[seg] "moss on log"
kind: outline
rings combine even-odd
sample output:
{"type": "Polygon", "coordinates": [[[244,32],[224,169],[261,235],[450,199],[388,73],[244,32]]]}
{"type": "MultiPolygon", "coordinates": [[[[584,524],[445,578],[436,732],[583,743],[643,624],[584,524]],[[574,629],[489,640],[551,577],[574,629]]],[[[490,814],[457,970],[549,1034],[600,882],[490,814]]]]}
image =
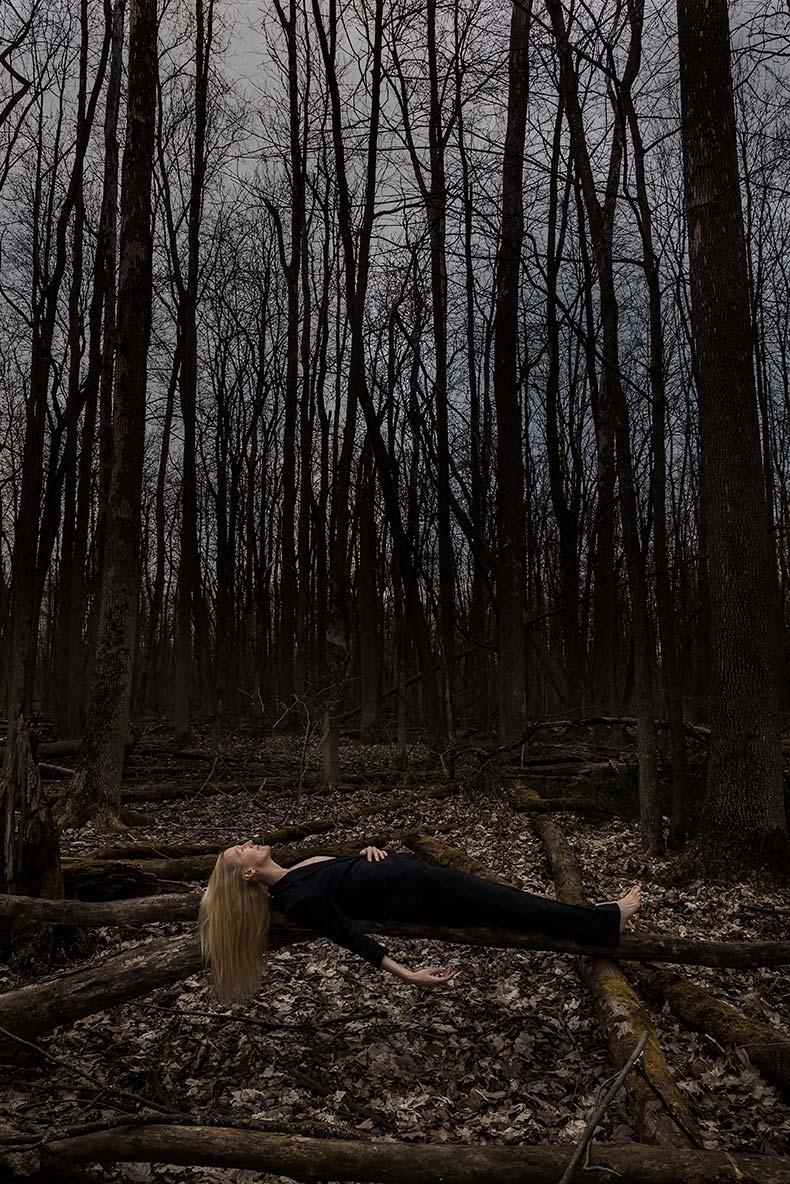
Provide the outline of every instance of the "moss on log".
{"type": "MultiPolygon", "coordinates": [[[[685,1099],[675,1081],[660,1045],[649,1015],[622,971],[610,958],[584,958],[580,959],[579,970],[590,991],[600,1026],[606,1038],[614,1064],[618,1069],[624,1065],[643,1033],[648,1037],[642,1060],[644,1071],[673,1113],[674,1121],[641,1075],[633,1072],[625,1082],[632,1113],[641,1138],[646,1142],[673,1146],[685,1144],[702,1147],[701,1135],[685,1099]]],[[[537,815],[531,823],[546,849],[559,898],[572,904],[587,904],[577,862],[560,828],[545,816],[537,815]]]]}
{"type": "Polygon", "coordinates": [[[656,967],[645,967],[629,963],[627,967],[628,974],[645,994],[656,1000],[667,1003],[675,1016],[688,1026],[711,1036],[725,1048],[745,1051],[754,1065],[770,1080],[785,1088],[790,1088],[790,1034],[766,1022],[748,1017],[727,1001],[721,1000],[685,976],[656,967]]]}

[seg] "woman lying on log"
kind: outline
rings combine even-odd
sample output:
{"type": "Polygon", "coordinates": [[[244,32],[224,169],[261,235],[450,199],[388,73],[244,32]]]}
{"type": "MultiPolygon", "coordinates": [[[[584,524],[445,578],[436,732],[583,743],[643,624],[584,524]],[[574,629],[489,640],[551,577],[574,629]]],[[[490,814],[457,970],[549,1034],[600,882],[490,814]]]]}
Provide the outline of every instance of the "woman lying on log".
{"type": "Polygon", "coordinates": [[[218,858],[199,907],[199,930],[204,958],[210,962],[214,991],[222,1001],[242,1001],[260,989],[271,906],[289,916],[293,921],[323,935],[406,982],[423,987],[435,987],[453,979],[455,972],[443,966],[412,971],[393,960],[374,938],[357,930],[347,917],[445,925],[482,925],[538,932],[597,946],[616,947],[625,924],[641,907],[641,887],[637,884],[621,900],[591,907],[566,904],[456,870],[429,865],[412,853],[390,854],[375,847],[365,847],[359,856],[313,856],[287,869],[274,862],[270,846],[248,842],[227,848],[218,858]]]}

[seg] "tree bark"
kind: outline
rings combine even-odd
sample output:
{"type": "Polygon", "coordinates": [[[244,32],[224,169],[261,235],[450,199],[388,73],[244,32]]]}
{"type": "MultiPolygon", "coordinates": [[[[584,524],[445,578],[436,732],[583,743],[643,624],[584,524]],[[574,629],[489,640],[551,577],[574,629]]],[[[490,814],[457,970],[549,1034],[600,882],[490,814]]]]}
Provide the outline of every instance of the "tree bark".
{"type": "MultiPolygon", "coordinates": [[[[47,1154],[70,1161],[93,1162],[132,1161],[243,1168],[306,1180],[372,1181],[378,1184],[443,1184],[450,1178],[457,1184],[556,1184],[574,1151],[573,1145],[518,1147],[419,1144],[309,1138],[236,1128],[160,1125],[124,1127],[50,1142],[47,1154]]],[[[789,1184],[790,1158],[651,1147],[628,1144],[620,1146],[592,1146],[584,1170],[584,1181],[595,1184],[673,1184],[708,1184],[729,1179],[758,1180],[763,1184],[789,1184]]]]}
{"type": "MultiPolygon", "coordinates": [[[[598,197],[589,155],[579,95],[578,77],[560,0],[546,0],[559,55],[561,87],[573,157],[579,177],[598,268],[603,342],[603,369],[600,387],[601,420],[612,427],[615,440],[619,501],[632,616],[639,769],[640,822],[643,850],[649,854],[661,854],[664,844],[656,768],[656,742],[653,715],[653,675],[654,649],[648,609],[645,559],[641,540],[631,444],[630,415],[620,372],[618,330],[619,312],[614,280],[612,244],[617,192],[622,160],[623,137],[620,122],[615,121],[604,204],[598,197]]],[[[621,90],[628,91],[638,75],[641,51],[641,23],[632,24],[626,65],[619,85],[621,90]]]]}
{"type": "Polygon", "coordinates": [[[632,964],[628,966],[628,974],[645,994],[661,1002],[666,1002],[675,1016],[686,1025],[711,1036],[723,1047],[747,1053],[751,1061],[769,1080],[786,1089],[790,1086],[790,1035],[766,1022],[748,1017],[727,1001],[718,999],[707,990],[684,976],[658,967],[645,967],[632,964]]]}
{"type": "Polygon", "coordinates": [[[58,805],[59,824],[82,825],[90,818],[98,829],[120,827],[120,783],[129,723],[131,682],[136,642],[136,623],[140,582],[140,527],[146,408],[147,359],[151,320],[152,272],[151,187],[156,100],[157,33],[155,0],[133,0],[131,7],[127,133],[122,176],[120,270],[114,421],[115,444],[98,644],[87,724],[79,769],[66,800],[58,805]]]}
{"type": "Polygon", "coordinates": [[[177,255],[177,245],[171,232],[171,251],[179,296],[179,389],[183,428],[180,555],[178,580],[174,717],[174,731],[177,738],[183,738],[188,733],[190,696],[192,681],[192,624],[195,623],[195,644],[202,670],[205,690],[214,705],[209,686],[207,623],[205,619],[198,536],[196,425],[197,420],[198,358],[197,309],[199,295],[201,226],[206,167],[206,136],[208,117],[208,83],[213,35],[213,0],[195,0],[195,83],[194,96],[195,126],[188,217],[188,256],[186,281],[182,280],[177,255]]]}
{"type": "Polygon", "coordinates": [[[526,695],[525,597],[526,593],[525,512],[523,441],[519,395],[519,307],[522,245],[524,236],[523,173],[529,81],[529,43],[531,23],[531,0],[513,5],[511,9],[508,106],[502,177],[502,222],[496,269],[496,302],[494,324],[494,388],[497,423],[497,485],[496,508],[497,536],[496,567],[498,743],[507,744],[522,733],[527,712],[526,695]]]}
{"type": "Polygon", "coordinates": [[[736,140],[727,0],[711,0],[703,6],[691,0],[677,0],[684,179],[700,425],[701,483],[710,584],[711,688],[711,731],[706,794],[699,832],[689,861],[689,871],[731,879],[766,871],[786,881],[790,867],[790,851],[784,811],[775,662],[776,641],[771,590],[773,585],[752,359],[752,331],[736,140]]]}

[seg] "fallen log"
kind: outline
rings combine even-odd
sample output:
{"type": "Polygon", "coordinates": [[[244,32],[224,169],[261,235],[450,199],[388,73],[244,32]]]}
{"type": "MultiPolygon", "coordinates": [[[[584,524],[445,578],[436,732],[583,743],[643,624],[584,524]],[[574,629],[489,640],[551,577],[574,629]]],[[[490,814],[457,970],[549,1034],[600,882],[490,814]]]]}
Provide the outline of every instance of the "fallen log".
{"type": "Polygon", "coordinates": [[[0,894],[0,917],[14,918],[21,917],[78,928],[137,927],[161,921],[168,922],[192,921],[196,919],[200,895],[195,893],[161,895],[112,901],[88,901],[69,899],[63,900],[0,894]]]}
{"type": "MultiPolygon", "coordinates": [[[[156,921],[181,921],[192,917],[184,901],[193,900],[196,915],[198,894],[179,894],[114,901],[49,900],[0,894],[0,916],[29,916],[66,925],[103,927],[119,924],[141,925],[156,921]]],[[[790,965],[790,942],[708,942],[643,932],[622,935],[616,954],[620,960],[748,969],[764,966],[775,967],[790,965]]],[[[468,929],[440,929],[395,922],[370,922],[357,919],[355,923],[360,930],[398,937],[430,938],[455,944],[486,945],[496,948],[531,949],[577,955],[612,957],[612,948],[590,946],[539,935],[476,927],[468,929]]],[[[276,913],[273,926],[277,926],[276,913]]]]}
{"type": "Polygon", "coordinates": [[[790,1034],[766,1022],[748,1017],[727,1001],[718,998],[685,976],[656,967],[645,967],[635,964],[627,964],[627,971],[646,995],[655,1000],[667,1003],[675,1016],[688,1026],[711,1036],[723,1047],[746,1052],[752,1062],[768,1079],[785,1088],[790,1088],[790,1034]]]}
{"type": "MultiPolygon", "coordinates": [[[[86,900],[110,900],[136,895],[153,895],[180,890],[184,883],[206,881],[210,875],[219,852],[217,848],[211,854],[171,859],[144,859],[137,861],[105,861],[80,857],[62,860],[66,895],[86,900]]],[[[360,840],[324,844],[320,847],[286,847],[278,852],[278,859],[287,867],[318,852],[341,855],[359,853],[360,840]]],[[[378,846],[384,846],[393,839],[391,835],[379,833],[370,837],[367,841],[378,846]]]]}
{"type": "MultiPolygon", "coordinates": [[[[200,955],[196,937],[192,933],[182,937],[173,937],[141,943],[121,953],[89,964],[82,969],[0,995],[0,1026],[23,1036],[39,1034],[193,974],[200,968],[200,955]]],[[[552,951],[573,955],[609,957],[612,950],[552,938],[548,936],[476,926],[465,929],[357,919],[353,922],[361,932],[402,939],[431,940],[467,946],[552,951]]],[[[665,960],[666,948],[659,938],[630,935],[623,938],[617,952],[630,960],[665,960]]],[[[317,939],[313,931],[300,928],[281,914],[273,912],[269,947],[274,950],[286,942],[317,939]]],[[[54,918],[64,923],[87,923],[83,917],[69,921],[68,906],[92,902],[49,902],[58,909],[54,918]]],[[[187,909],[183,897],[174,897],[174,917],[165,917],[164,902],[158,920],[183,920],[187,909]]],[[[99,902],[91,904],[93,922],[114,923],[98,914],[99,902]]],[[[196,916],[199,896],[192,897],[196,916]]],[[[41,909],[47,902],[38,900],[35,906],[41,909]]],[[[110,902],[102,907],[111,909],[117,902],[110,902]]],[[[0,904],[15,899],[0,897],[0,904]]],[[[699,961],[699,956],[692,953],[691,961],[699,961]]],[[[784,955],[790,963],[790,948],[784,955]]]]}
{"type": "MultiPolygon", "coordinates": [[[[647,1012],[622,971],[610,957],[601,958],[583,957],[579,964],[580,974],[590,991],[600,1026],[607,1040],[613,1062],[618,1069],[623,1066],[643,1034],[648,1034],[642,1062],[645,1074],[674,1115],[668,1115],[661,1102],[640,1074],[632,1074],[625,1084],[636,1126],[643,1141],[672,1147],[685,1144],[702,1147],[702,1137],[685,1099],[675,1081],[647,1012]]],[[[563,901],[574,904],[587,904],[577,862],[561,830],[545,816],[537,815],[532,820],[533,828],[542,840],[548,856],[558,896],[563,901]]]]}
{"type": "MultiPolygon", "coordinates": [[[[309,1138],[231,1127],[161,1125],[122,1127],[50,1142],[46,1153],[55,1168],[59,1159],[74,1162],[140,1162],[247,1169],[308,1181],[368,1181],[386,1184],[503,1184],[556,1184],[573,1152],[572,1145],[520,1146],[482,1146],[309,1138]]],[[[591,1184],[667,1184],[713,1184],[736,1180],[775,1184],[790,1184],[790,1158],[627,1144],[592,1146],[582,1177],[591,1184]]]]}
{"type": "Polygon", "coordinates": [[[5,1060],[15,1050],[12,1035],[30,1039],[81,1018],[109,1008],[165,985],[183,980],[201,969],[201,950],[194,934],[139,944],[124,952],[94,961],[81,970],[26,986],[0,996],[0,1037],[0,1053],[5,1060]]]}
{"type": "MultiPolygon", "coordinates": [[[[95,899],[110,899],[110,893],[100,891],[104,864],[132,859],[117,868],[122,883],[150,885],[149,875],[164,881],[181,882],[207,879],[222,846],[209,844],[173,844],[168,851],[150,844],[132,845],[117,845],[64,861],[65,888],[67,895],[95,899]]],[[[266,834],[261,840],[276,846],[297,839],[320,833],[327,833],[365,818],[385,814],[402,808],[402,802],[389,800],[376,805],[354,809],[336,817],[313,820],[300,825],[282,827],[266,834]]],[[[461,787],[456,781],[428,788],[418,795],[418,799],[436,799],[458,793],[461,787]]],[[[344,854],[354,844],[344,844],[331,848],[331,853],[344,854]]],[[[282,850],[277,856],[287,862],[298,862],[297,858],[288,859],[288,852],[282,850]]],[[[388,840],[376,838],[366,840],[384,846],[388,840]]],[[[300,853],[299,858],[308,857],[300,853]]]]}
{"type": "Polygon", "coordinates": [[[426,861],[440,867],[452,868],[507,886],[514,886],[512,882],[495,875],[479,861],[464,852],[425,832],[417,830],[403,833],[404,844],[426,861]]]}
{"type": "Polygon", "coordinates": [[[515,812],[536,813],[553,813],[566,812],[587,815],[599,815],[610,813],[607,808],[591,799],[577,798],[545,798],[536,803],[524,799],[511,802],[511,807],[515,812]]]}
{"type": "Polygon", "coordinates": [[[545,798],[520,777],[510,781],[509,805],[513,811],[540,814],[566,811],[584,814],[595,814],[612,813],[592,799],[570,798],[545,798]]]}

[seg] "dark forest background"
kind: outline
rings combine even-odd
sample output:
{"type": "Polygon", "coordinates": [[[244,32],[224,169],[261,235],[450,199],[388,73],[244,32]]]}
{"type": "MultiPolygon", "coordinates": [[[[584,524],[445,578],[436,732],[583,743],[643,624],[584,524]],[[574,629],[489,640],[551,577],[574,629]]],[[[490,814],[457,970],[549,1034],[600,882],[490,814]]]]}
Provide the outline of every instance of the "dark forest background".
{"type": "Polygon", "coordinates": [[[654,853],[697,836],[688,857],[715,872],[788,866],[779,733],[790,711],[790,400],[788,11],[780,4],[677,3],[450,0],[274,0],[257,8],[216,2],[15,0],[0,12],[0,638],[10,760],[19,717],[46,716],[54,736],[83,739],[79,771],[59,813],[60,824],[120,825],[120,770],[134,721],[164,716],[180,740],[207,721],[246,719],[261,731],[322,731],[326,781],[337,780],[339,728],[358,727],[362,741],[423,739],[437,755],[470,737],[517,752],[539,719],[634,719],[643,846],[654,853]],[[710,729],[706,795],[687,784],[687,730],[710,729]]]}

